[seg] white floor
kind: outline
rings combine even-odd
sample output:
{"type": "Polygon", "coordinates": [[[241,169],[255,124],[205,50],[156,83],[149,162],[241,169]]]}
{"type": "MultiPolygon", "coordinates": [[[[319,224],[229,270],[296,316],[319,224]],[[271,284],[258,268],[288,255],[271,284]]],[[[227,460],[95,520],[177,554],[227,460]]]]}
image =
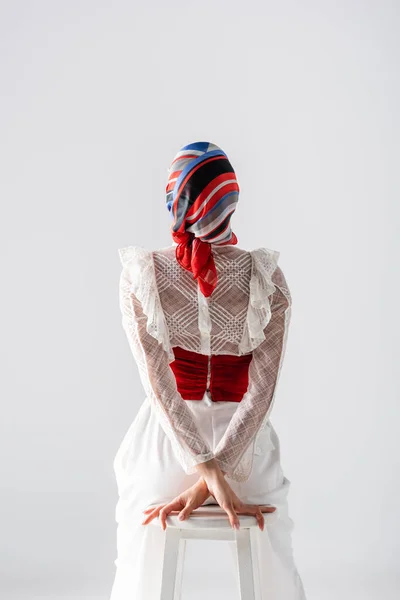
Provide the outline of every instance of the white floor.
{"type": "MultiPolygon", "coordinates": [[[[375,574],[373,577],[370,572],[364,579],[358,576],[352,580],[349,576],[343,577],[331,573],[323,577],[320,573],[307,573],[303,579],[305,586],[308,600],[400,600],[400,581],[393,576],[375,574]]],[[[1,600],[109,600],[109,585],[96,589],[90,589],[86,586],[74,589],[65,582],[65,586],[60,584],[59,589],[47,586],[45,591],[34,590],[31,586],[20,585],[20,589],[1,589],[1,600]],[[67,587],[71,588],[69,592],[61,591],[67,587]]],[[[198,573],[188,572],[185,579],[182,600],[204,600],[205,596],[209,600],[239,600],[234,584],[229,576],[216,578],[213,570],[205,576],[198,573]]]]}
{"type": "MultiPolygon", "coordinates": [[[[384,580],[380,581],[376,581],[374,586],[363,587],[353,582],[343,581],[332,587],[331,582],[327,582],[325,586],[319,587],[312,585],[307,586],[307,596],[308,600],[399,600],[400,596],[400,590],[384,580]]],[[[22,594],[6,590],[2,591],[2,600],[109,600],[109,594],[102,592],[96,592],[88,593],[82,589],[82,592],[76,591],[73,595],[48,591],[44,594],[32,592],[27,592],[22,594]]],[[[227,589],[214,582],[212,586],[199,585],[189,593],[186,589],[184,592],[182,600],[204,600],[206,592],[208,600],[235,600],[236,596],[229,593],[227,589]]]]}
{"type": "MultiPolygon", "coordinates": [[[[303,564],[297,563],[303,580],[308,600],[400,600],[400,573],[382,569],[378,565],[351,567],[347,564],[335,563],[324,555],[323,567],[307,563],[303,564]]],[[[42,574],[40,579],[28,576],[24,581],[14,575],[14,579],[9,579],[7,584],[4,576],[0,585],[0,600],[109,600],[113,574],[113,567],[106,570],[99,568],[95,573],[92,566],[88,566],[88,570],[78,576],[74,573],[42,574]]],[[[239,600],[235,581],[231,554],[226,544],[207,545],[207,542],[198,541],[194,544],[188,543],[183,585],[183,600],[225,600],[239,600]]]]}

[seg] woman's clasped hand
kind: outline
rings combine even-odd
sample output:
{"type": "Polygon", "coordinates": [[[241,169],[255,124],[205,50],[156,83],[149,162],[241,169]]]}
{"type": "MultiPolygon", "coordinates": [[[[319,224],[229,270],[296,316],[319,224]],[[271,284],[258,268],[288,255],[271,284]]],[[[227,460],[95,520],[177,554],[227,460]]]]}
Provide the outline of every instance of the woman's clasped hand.
{"type": "Polygon", "coordinates": [[[233,491],[214,458],[206,462],[201,463],[196,467],[200,474],[198,481],[170,502],[151,507],[143,511],[146,516],[142,524],[147,526],[154,518],[159,517],[162,529],[166,529],[167,524],[166,520],[168,515],[173,512],[179,512],[178,518],[184,521],[194,510],[199,507],[212,495],[220,507],[227,513],[231,526],[236,529],[240,528],[239,515],[251,515],[255,517],[260,529],[264,530],[264,518],[263,513],[270,513],[275,511],[275,507],[267,505],[253,505],[243,503],[233,491]]]}

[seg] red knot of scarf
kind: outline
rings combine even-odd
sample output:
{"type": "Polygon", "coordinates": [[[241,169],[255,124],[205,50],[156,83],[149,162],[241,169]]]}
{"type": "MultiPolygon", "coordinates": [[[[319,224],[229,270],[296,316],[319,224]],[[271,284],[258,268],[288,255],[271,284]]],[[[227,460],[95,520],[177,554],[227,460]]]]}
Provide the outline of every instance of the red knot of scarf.
{"type": "Polygon", "coordinates": [[[190,232],[176,232],[172,231],[172,236],[174,240],[178,244],[176,248],[176,259],[182,267],[191,272],[198,281],[199,286],[203,295],[207,297],[211,295],[217,284],[217,272],[210,243],[203,241],[190,232]]]}

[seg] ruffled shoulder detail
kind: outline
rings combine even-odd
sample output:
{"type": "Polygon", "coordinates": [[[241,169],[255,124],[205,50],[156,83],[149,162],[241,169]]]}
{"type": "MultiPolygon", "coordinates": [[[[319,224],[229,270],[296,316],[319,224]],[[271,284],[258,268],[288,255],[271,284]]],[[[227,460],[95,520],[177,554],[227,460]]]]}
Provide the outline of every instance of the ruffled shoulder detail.
{"type": "Polygon", "coordinates": [[[277,267],[280,253],[277,251],[266,248],[258,248],[250,252],[252,259],[252,270],[250,282],[250,294],[247,315],[242,338],[239,349],[242,354],[253,351],[265,338],[264,330],[271,318],[270,296],[273,294],[276,288],[273,282],[272,277],[277,267]]]}
{"type": "Polygon", "coordinates": [[[119,248],[118,251],[119,256],[122,266],[127,266],[134,257],[146,253],[150,252],[144,248],[137,246],[126,246],[128,247],[119,248]]]}
{"type": "Polygon", "coordinates": [[[152,251],[139,246],[126,246],[128,247],[119,248],[118,251],[121,263],[128,277],[130,287],[129,291],[139,300],[143,311],[147,318],[147,332],[155,338],[164,348],[168,354],[169,362],[172,362],[175,358],[170,341],[168,328],[158,292],[155,270],[152,251]]]}

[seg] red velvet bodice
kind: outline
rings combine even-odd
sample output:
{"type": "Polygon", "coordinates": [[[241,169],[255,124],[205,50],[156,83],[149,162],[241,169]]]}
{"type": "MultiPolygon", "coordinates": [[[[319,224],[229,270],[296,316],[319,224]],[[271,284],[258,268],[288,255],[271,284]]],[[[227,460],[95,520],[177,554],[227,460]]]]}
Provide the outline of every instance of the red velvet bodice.
{"type": "Polygon", "coordinates": [[[212,401],[227,401],[240,402],[248,387],[248,370],[252,357],[251,353],[240,356],[228,355],[211,355],[211,357],[175,346],[173,350],[176,359],[169,364],[175,375],[178,390],[184,400],[201,400],[208,388],[212,401]],[[209,384],[207,389],[207,381],[209,384]]]}

